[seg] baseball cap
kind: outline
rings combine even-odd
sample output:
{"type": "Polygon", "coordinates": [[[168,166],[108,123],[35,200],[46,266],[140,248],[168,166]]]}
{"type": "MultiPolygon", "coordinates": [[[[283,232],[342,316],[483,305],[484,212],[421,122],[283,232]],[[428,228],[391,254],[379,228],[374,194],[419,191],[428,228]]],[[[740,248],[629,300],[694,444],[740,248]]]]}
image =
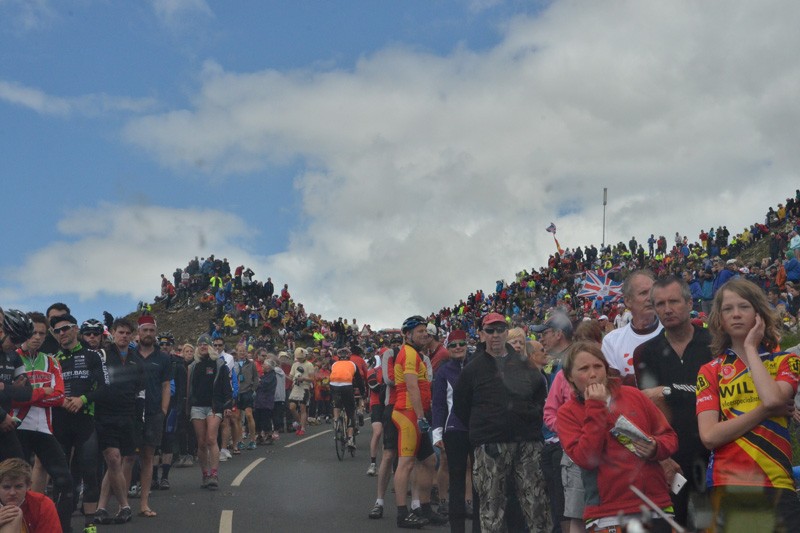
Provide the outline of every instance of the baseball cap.
{"type": "Polygon", "coordinates": [[[483,327],[487,326],[489,324],[500,322],[506,325],[506,321],[504,316],[495,312],[493,312],[486,315],[483,319],[481,323],[483,327]]]}
{"type": "Polygon", "coordinates": [[[569,338],[573,333],[573,327],[571,322],[567,316],[561,313],[555,313],[542,324],[533,326],[531,329],[538,334],[548,329],[555,329],[563,332],[569,338]]]}
{"type": "Polygon", "coordinates": [[[730,259],[726,261],[726,265],[735,265],[737,262],[737,260],[735,259],[730,259]]]}

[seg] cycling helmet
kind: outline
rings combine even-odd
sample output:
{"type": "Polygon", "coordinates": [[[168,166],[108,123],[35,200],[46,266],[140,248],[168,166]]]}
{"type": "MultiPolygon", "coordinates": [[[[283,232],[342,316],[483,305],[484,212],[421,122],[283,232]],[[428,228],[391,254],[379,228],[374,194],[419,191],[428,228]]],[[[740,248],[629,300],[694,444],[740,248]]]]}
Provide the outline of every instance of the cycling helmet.
{"type": "Polygon", "coordinates": [[[170,331],[166,331],[159,334],[157,338],[159,345],[167,344],[174,345],[175,341],[174,336],[170,331]]]}
{"type": "Polygon", "coordinates": [[[404,334],[420,325],[426,325],[427,321],[422,317],[418,315],[414,315],[406,319],[403,323],[401,330],[404,334]]]}
{"type": "Polygon", "coordinates": [[[89,333],[91,332],[101,334],[104,332],[104,324],[97,320],[92,318],[85,321],[81,324],[80,329],[80,333],[83,334],[89,333]]]}
{"type": "Polygon", "coordinates": [[[401,344],[403,343],[403,339],[401,335],[393,335],[391,338],[391,343],[394,344],[401,344]]]}
{"type": "Polygon", "coordinates": [[[16,345],[20,345],[32,337],[34,330],[34,326],[32,321],[28,315],[20,310],[12,309],[4,310],[3,328],[4,332],[8,336],[10,341],[16,345]]]}

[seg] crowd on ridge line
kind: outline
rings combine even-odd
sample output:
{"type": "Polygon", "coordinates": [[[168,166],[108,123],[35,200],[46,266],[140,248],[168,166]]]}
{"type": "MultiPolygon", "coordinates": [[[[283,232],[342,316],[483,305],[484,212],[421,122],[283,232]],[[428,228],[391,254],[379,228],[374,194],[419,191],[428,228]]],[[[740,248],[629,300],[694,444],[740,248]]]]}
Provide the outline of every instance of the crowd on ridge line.
{"type": "MultiPolygon", "coordinates": [[[[612,281],[619,282],[629,271],[648,267],[658,276],[673,274],[684,276],[691,287],[695,311],[707,315],[720,277],[727,278],[729,272],[743,276],[769,291],[771,300],[781,306],[782,320],[788,330],[796,331],[799,312],[796,288],[800,280],[800,193],[799,189],[793,197],[768,209],[763,222],[755,222],[732,237],[726,226],[702,230],[694,243],[676,232],[672,243],[662,235],[639,242],[633,236],[627,244],[622,242],[599,249],[592,245],[559,251],[549,257],[547,266],[517,273],[513,282],[498,281],[492,294],[477,290],[455,305],[430,314],[428,318],[442,330],[460,327],[476,338],[480,317],[492,309],[508,316],[512,324],[521,326],[541,322],[549,308],[560,307],[576,318],[607,316],[612,323],[624,307],[619,300],[605,297],[591,299],[577,296],[589,271],[602,271],[612,281]],[[746,262],[736,258],[762,240],[768,240],[768,258],[746,262]]],[[[381,337],[368,325],[360,326],[355,319],[329,321],[313,313],[307,313],[302,303],[295,303],[286,283],[278,294],[270,276],[264,282],[257,280],[252,269],[241,265],[232,270],[228,260],[211,255],[206,258],[195,257],[183,268],[176,268],[171,280],[162,274],[160,301],[169,307],[175,302],[216,309],[215,319],[210,321],[208,333],[214,337],[246,334],[248,343],[274,350],[282,348],[291,351],[298,345],[328,345],[338,347],[361,342],[376,344],[381,337]]],[[[140,310],[149,308],[148,304],[140,303],[140,310]]]]}

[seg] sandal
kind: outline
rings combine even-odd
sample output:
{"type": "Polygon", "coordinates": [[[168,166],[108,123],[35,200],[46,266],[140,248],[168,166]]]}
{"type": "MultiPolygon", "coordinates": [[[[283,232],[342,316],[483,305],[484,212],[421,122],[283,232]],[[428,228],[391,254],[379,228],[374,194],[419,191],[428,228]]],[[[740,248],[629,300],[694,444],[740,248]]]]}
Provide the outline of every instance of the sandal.
{"type": "Polygon", "coordinates": [[[148,518],[152,518],[157,516],[157,513],[153,511],[150,509],[144,509],[139,512],[139,516],[142,517],[148,518]]]}

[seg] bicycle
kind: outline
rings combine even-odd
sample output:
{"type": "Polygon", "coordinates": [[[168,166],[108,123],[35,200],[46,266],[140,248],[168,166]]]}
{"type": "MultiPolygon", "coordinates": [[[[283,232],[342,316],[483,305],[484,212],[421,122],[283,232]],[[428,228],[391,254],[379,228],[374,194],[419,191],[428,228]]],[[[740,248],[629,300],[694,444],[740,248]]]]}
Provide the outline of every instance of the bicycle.
{"type": "MultiPolygon", "coordinates": [[[[349,450],[351,457],[355,457],[355,448],[353,447],[348,448],[347,443],[347,429],[348,419],[345,410],[341,409],[338,417],[334,421],[334,438],[337,457],[339,461],[343,460],[347,451],[349,450]]],[[[355,433],[352,440],[355,442],[355,433]]]]}

